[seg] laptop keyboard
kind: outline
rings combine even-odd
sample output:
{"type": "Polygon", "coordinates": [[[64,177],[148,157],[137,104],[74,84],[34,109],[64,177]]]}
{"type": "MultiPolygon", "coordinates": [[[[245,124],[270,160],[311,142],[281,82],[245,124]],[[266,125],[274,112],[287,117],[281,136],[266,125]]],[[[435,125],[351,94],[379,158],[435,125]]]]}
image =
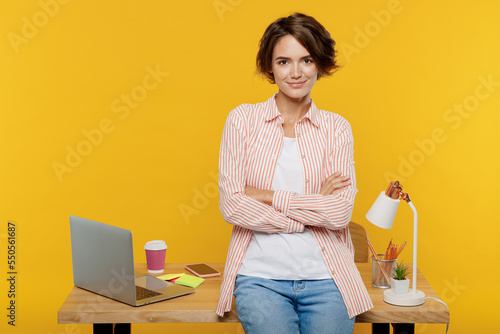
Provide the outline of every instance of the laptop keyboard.
{"type": "Polygon", "coordinates": [[[152,297],[159,295],[161,295],[161,293],[151,290],[138,286],[136,286],[136,300],[139,300],[147,298],[152,297]]]}

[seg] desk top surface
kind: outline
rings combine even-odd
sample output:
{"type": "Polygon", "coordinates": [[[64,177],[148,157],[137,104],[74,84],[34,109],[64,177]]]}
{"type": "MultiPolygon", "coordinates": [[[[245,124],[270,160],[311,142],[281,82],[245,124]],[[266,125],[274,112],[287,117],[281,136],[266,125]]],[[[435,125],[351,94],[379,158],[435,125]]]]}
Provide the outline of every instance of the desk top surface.
{"type": "MultiPolygon", "coordinates": [[[[180,297],[139,307],[133,307],[87,291],[74,286],[58,312],[58,323],[159,323],[182,322],[239,322],[234,308],[222,318],[215,314],[221,281],[221,277],[206,278],[204,283],[197,287],[195,293],[180,297]]],[[[427,299],[423,305],[411,307],[401,307],[388,304],[383,301],[383,289],[376,288],[371,285],[371,263],[356,263],[374,305],[374,308],[356,317],[356,322],[365,323],[449,323],[449,312],[444,305],[432,299],[427,299]]],[[[417,277],[417,288],[425,293],[426,297],[432,297],[439,298],[429,283],[419,270],[417,277]]],[[[186,272],[183,264],[171,263],[165,265],[165,274],[186,272]]],[[[143,273],[148,273],[145,264],[136,264],[136,271],[143,273]]],[[[222,263],[212,263],[211,265],[222,273],[224,268],[222,263]]]]}

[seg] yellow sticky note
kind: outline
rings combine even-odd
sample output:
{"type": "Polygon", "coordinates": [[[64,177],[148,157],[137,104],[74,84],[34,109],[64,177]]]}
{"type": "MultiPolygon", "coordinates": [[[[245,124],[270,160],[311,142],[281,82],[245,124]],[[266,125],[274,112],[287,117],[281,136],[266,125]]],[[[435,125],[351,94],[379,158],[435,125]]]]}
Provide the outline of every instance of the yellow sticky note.
{"type": "Polygon", "coordinates": [[[195,288],[205,281],[204,280],[203,278],[202,278],[186,274],[177,279],[174,283],[179,284],[195,288]]]}
{"type": "Polygon", "coordinates": [[[160,276],[156,277],[159,279],[167,281],[170,280],[177,278],[186,274],[182,273],[178,273],[180,274],[167,274],[160,276]]]}

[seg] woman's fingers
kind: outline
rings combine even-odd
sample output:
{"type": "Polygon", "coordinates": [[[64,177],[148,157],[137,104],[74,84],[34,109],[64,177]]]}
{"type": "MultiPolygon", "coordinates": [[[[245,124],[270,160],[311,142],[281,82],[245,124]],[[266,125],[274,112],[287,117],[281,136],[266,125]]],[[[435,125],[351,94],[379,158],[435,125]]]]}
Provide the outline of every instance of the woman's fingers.
{"type": "Polygon", "coordinates": [[[335,173],[329,176],[325,181],[320,191],[320,194],[325,195],[334,195],[339,193],[342,191],[351,184],[349,176],[342,176],[340,172],[335,172],[335,173]]]}
{"type": "Polygon", "coordinates": [[[250,197],[256,199],[253,197],[255,197],[257,193],[257,189],[253,187],[247,186],[246,185],[245,190],[246,195],[250,197]]]}

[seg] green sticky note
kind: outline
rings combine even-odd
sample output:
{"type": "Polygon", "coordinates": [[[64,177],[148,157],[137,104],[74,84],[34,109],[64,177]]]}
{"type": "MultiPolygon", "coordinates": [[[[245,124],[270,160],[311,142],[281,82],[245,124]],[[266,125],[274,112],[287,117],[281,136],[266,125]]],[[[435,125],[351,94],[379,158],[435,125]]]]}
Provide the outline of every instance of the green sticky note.
{"type": "Polygon", "coordinates": [[[175,282],[177,284],[179,284],[195,288],[205,281],[204,280],[203,278],[202,278],[186,274],[178,278],[175,282]]]}

